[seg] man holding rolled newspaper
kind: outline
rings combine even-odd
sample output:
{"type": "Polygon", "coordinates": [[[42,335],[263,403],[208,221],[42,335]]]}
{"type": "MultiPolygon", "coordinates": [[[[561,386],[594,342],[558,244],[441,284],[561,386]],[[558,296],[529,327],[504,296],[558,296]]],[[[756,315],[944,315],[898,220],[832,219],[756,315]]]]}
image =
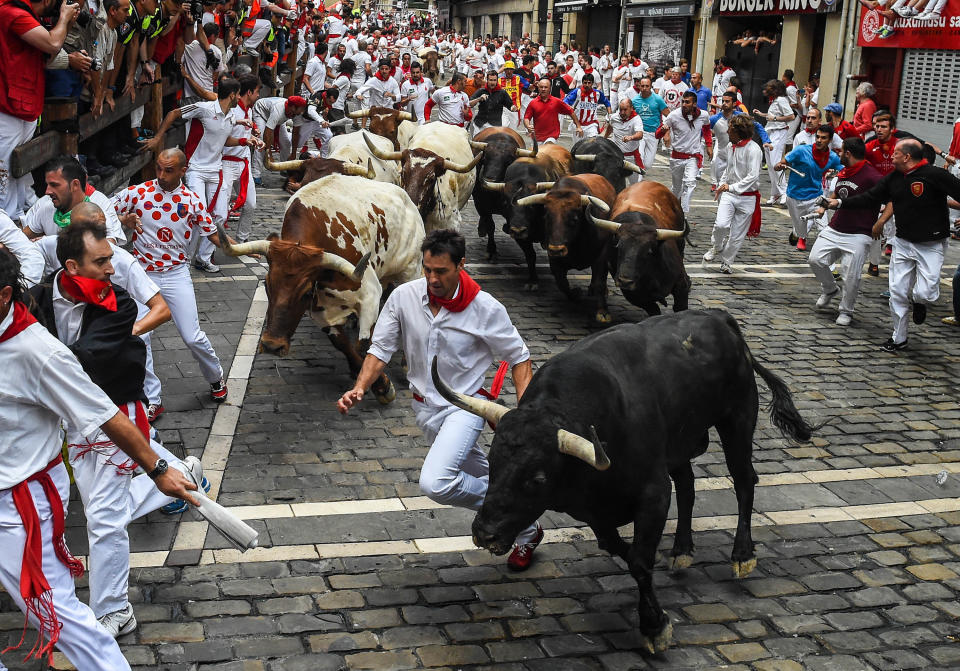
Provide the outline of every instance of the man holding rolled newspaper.
{"type": "Polygon", "coordinates": [[[786,193],[786,204],[792,220],[794,229],[789,238],[790,245],[801,251],[807,251],[806,240],[811,220],[806,216],[816,211],[818,201],[823,195],[823,185],[825,173],[838,171],[843,167],[838,156],[829,149],[834,133],[832,126],[822,125],[817,129],[814,145],[802,145],[794,149],[773,166],[775,171],[790,170],[786,193]]]}

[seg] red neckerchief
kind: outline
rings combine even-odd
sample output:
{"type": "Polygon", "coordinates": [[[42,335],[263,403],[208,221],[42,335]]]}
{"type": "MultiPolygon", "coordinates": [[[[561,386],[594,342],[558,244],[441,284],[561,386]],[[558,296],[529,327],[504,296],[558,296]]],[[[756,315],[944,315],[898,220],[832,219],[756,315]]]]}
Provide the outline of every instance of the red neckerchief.
{"type": "Polygon", "coordinates": [[[67,295],[75,300],[100,306],[112,312],[117,312],[117,299],[111,283],[84,277],[71,275],[65,271],[58,274],[60,287],[67,295]]]}
{"type": "Polygon", "coordinates": [[[501,90],[501,88],[498,83],[497,85],[496,85],[492,88],[489,87],[489,85],[485,85],[484,89],[492,93],[498,91],[496,90],[501,90]]]}
{"type": "Polygon", "coordinates": [[[793,86],[796,88],[796,85],[794,81],[792,80],[786,83],[786,87],[793,86]]]}
{"type": "Polygon", "coordinates": [[[727,71],[732,70],[732,68],[728,66],[723,66],[719,74],[721,74],[721,75],[727,71]]]}
{"type": "Polygon", "coordinates": [[[820,168],[825,168],[829,160],[831,152],[829,148],[822,150],[817,149],[816,145],[811,145],[813,159],[820,168]]]}
{"type": "Polygon", "coordinates": [[[861,160],[853,165],[845,167],[838,173],[838,179],[842,179],[853,176],[859,172],[867,162],[866,160],[861,160]]]}
{"type": "Polygon", "coordinates": [[[583,69],[584,74],[590,73],[594,72],[594,68],[591,67],[583,69]]]}
{"type": "Polygon", "coordinates": [[[415,79],[411,76],[410,75],[410,80],[413,84],[417,84],[421,82],[419,81],[422,81],[422,77],[419,79],[415,79]]]}
{"type": "Polygon", "coordinates": [[[382,76],[381,71],[380,73],[379,69],[375,75],[375,77],[381,81],[386,82],[390,79],[392,75],[387,75],[387,77],[386,78],[382,76]]]}
{"type": "Polygon", "coordinates": [[[915,166],[904,172],[904,174],[909,174],[913,172],[919,168],[923,166],[928,165],[928,161],[925,159],[921,159],[915,166]]]}
{"type": "Polygon", "coordinates": [[[15,336],[37,321],[22,302],[12,301],[13,316],[12,323],[0,335],[0,342],[3,342],[15,336]]]}
{"type": "Polygon", "coordinates": [[[593,92],[596,89],[591,89],[588,91],[582,84],[581,87],[581,99],[593,92]]]}
{"type": "Polygon", "coordinates": [[[628,121],[637,115],[636,111],[631,107],[630,111],[630,115],[625,119],[623,119],[621,114],[620,118],[622,122],[626,122],[628,121]]]}
{"type": "Polygon", "coordinates": [[[749,137],[737,142],[732,145],[734,150],[738,148],[742,148],[743,147],[753,139],[749,137]]]}
{"type": "Polygon", "coordinates": [[[405,67],[401,65],[401,71],[405,74],[409,74],[411,68],[408,66],[405,67]]]}
{"type": "Polygon", "coordinates": [[[689,118],[685,113],[683,113],[681,108],[681,113],[683,117],[689,124],[691,129],[694,128],[694,121],[699,118],[702,112],[703,111],[696,107],[696,114],[689,118]]]}
{"type": "Polygon", "coordinates": [[[465,270],[461,270],[459,274],[459,289],[455,296],[449,299],[435,296],[428,290],[429,302],[434,305],[445,308],[451,312],[461,312],[467,308],[480,291],[480,286],[469,276],[465,270]]]}

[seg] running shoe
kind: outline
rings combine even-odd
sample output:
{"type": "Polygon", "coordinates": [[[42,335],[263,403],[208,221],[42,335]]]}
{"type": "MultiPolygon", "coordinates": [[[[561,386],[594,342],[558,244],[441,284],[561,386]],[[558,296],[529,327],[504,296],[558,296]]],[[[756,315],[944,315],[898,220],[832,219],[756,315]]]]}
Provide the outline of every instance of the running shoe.
{"type": "Polygon", "coordinates": [[[517,572],[526,570],[532,562],[534,552],[538,545],[542,542],[544,535],[543,529],[538,521],[537,526],[537,535],[533,541],[525,544],[515,545],[507,560],[507,564],[510,569],[517,572]]]}
{"type": "Polygon", "coordinates": [[[151,403],[147,409],[147,418],[149,423],[153,423],[157,418],[165,412],[165,407],[158,403],[157,404],[151,403]]]}
{"type": "Polygon", "coordinates": [[[903,350],[907,348],[907,339],[899,343],[895,343],[891,337],[880,346],[883,351],[890,352],[894,352],[903,350]]]}
{"type": "Polygon", "coordinates": [[[131,605],[128,603],[124,609],[110,613],[99,618],[98,621],[108,632],[114,638],[128,634],[134,631],[137,627],[137,622],[131,605]]]}
{"type": "Polygon", "coordinates": [[[210,392],[212,400],[217,403],[222,403],[226,401],[228,393],[227,385],[224,379],[222,378],[217,382],[210,384],[211,390],[210,392]]]}

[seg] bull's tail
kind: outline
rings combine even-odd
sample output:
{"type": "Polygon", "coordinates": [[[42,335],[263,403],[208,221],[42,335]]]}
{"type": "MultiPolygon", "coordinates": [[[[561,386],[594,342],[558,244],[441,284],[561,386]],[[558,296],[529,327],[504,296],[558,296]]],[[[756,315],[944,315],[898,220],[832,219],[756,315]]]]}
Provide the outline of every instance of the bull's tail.
{"type": "Polygon", "coordinates": [[[792,396],[785,382],[778,376],[759,363],[747,349],[747,352],[753,369],[766,383],[772,394],[772,401],[770,405],[770,415],[775,426],[785,435],[795,440],[803,442],[809,441],[814,431],[822,427],[824,425],[811,426],[803,419],[793,402],[792,396]]]}

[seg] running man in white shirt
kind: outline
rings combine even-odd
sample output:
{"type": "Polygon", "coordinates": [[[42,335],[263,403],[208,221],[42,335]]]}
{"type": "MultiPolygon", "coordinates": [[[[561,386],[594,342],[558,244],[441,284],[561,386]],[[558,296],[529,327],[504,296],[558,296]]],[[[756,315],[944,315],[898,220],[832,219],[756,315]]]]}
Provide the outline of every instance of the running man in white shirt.
{"type": "Polygon", "coordinates": [[[759,233],[761,211],[760,202],[759,179],[763,157],[760,148],[752,140],[754,130],[752,121],[745,115],[736,115],[727,120],[729,143],[725,149],[727,156],[725,167],[714,197],[720,201],[712,234],[712,247],[703,256],[704,265],[716,259],[720,261],[720,272],[728,274],[732,273],[732,264],[749,230],[754,229],[754,235],[759,233]]]}
{"type": "MultiPolygon", "coordinates": [[[[618,112],[609,116],[607,125],[604,130],[603,137],[609,137],[620,148],[625,160],[629,160],[642,169],[646,169],[643,163],[640,147],[644,132],[642,119],[635,111],[630,100],[625,98],[619,102],[618,112]]],[[[643,176],[636,172],[636,182],[642,181],[643,176]]],[[[628,184],[632,180],[628,178],[628,184]]]]}
{"type": "MultiPolygon", "coordinates": [[[[476,445],[484,420],[450,405],[433,386],[430,370],[432,360],[437,357],[441,376],[456,391],[473,396],[496,396],[500,389],[482,390],[485,373],[494,360],[511,369],[518,398],[522,396],[533,375],[529,352],[503,306],[474,282],[464,270],[465,240],[457,231],[445,229],[430,232],[422,245],[424,278],[403,284],[391,293],[378,319],[364,364],[353,388],[342,395],[336,406],[344,414],[361,400],[397,350],[402,347],[406,357],[417,422],[432,444],[420,473],[420,489],[435,502],[479,511],[487,491],[489,466],[484,452],[476,445]]],[[[534,551],[544,534],[537,522],[519,535],[507,563],[512,570],[524,570],[530,565],[534,551]]]]}
{"type": "Polygon", "coordinates": [[[434,89],[432,81],[428,78],[423,77],[422,68],[420,62],[412,62],[410,72],[410,78],[404,81],[400,87],[400,105],[406,106],[406,110],[414,115],[420,125],[425,124],[424,112],[425,106],[434,89]]]}
{"type": "Polygon", "coordinates": [[[126,455],[143,468],[161,493],[195,502],[189,492],[198,488],[180,469],[172,468],[153,450],[145,436],[88,377],[73,354],[32,317],[24,304],[19,262],[9,250],[0,250],[0,367],[6,373],[0,383],[0,548],[0,583],[22,611],[32,613],[30,623],[40,626],[40,637],[33,654],[49,666],[55,645],[77,669],[103,669],[126,671],[130,668],[113,637],[97,622],[92,610],[77,599],[73,578],[82,574],[82,563],[70,555],[63,542],[64,520],[70,494],[69,476],[61,458],[61,418],[85,437],[94,437],[102,430],[126,455]]]}
{"type": "Polygon", "coordinates": [[[307,108],[307,101],[298,95],[289,98],[278,97],[260,98],[254,105],[252,114],[255,125],[261,132],[261,138],[266,149],[253,152],[253,175],[256,185],[262,174],[264,151],[278,149],[284,161],[296,158],[296,147],[286,127],[286,120],[292,120],[295,136],[293,140],[299,140],[299,127],[308,122],[303,116],[307,108]]]}
{"type": "Polygon", "coordinates": [[[424,121],[429,121],[434,106],[438,107],[438,120],[444,123],[464,127],[472,117],[469,98],[463,90],[466,82],[466,76],[460,73],[453,73],[449,85],[436,90],[426,102],[424,110],[424,121]]]}
{"type": "Polygon", "coordinates": [[[362,106],[368,108],[376,106],[392,108],[395,103],[400,99],[400,89],[396,79],[391,76],[391,64],[389,60],[384,59],[379,61],[375,75],[369,78],[352,96],[357,100],[365,100],[362,106]]]}
{"type": "Polygon", "coordinates": [[[200,367],[201,373],[210,386],[211,399],[219,404],[227,400],[227,387],[220,362],[208,338],[200,327],[193,285],[189,273],[189,251],[194,235],[209,236],[214,246],[220,246],[220,240],[200,197],[181,182],[186,172],[186,157],[179,149],[167,149],[160,153],[156,162],[156,179],[120,191],[114,198],[114,205],[118,213],[136,233],[133,242],[133,250],[144,269],[158,286],[169,307],[177,330],[200,367]]]}
{"type": "Polygon", "coordinates": [[[24,287],[28,289],[39,282],[45,275],[43,258],[37,247],[10,218],[4,211],[0,209],[0,245],[14,254],[20,262],[24,287]]]}
{"type": "Polygon", "coordinates": [[[696,93],[687,90],[682,96],[681,106],[666,116],[661,127],[655,132],[658,138],[667,130],[671,133],[673,140],[670,162],[673,193],[680,199],[683,212],[688,215],[690,208],[690,202],[696,183],[698,171],[702,166],[701,139],[704,141],[708,155],[712,160],[713,154],[713,146],[709,115],[698,107],[696,93]]]}
{"type": "Polygon", "coordinates": [[[224,147],[222,159],[222,181],[220,190],[217,196],[217,205],[222,198],[230,202],[235,184],[239,196],[228,205],[231,212],[240,211],[236,237],[241,242],[247,241],[256,206],[256,193],[251,166],[251,149],[256,150],[262,149],[263,143],[256,137],[252,135],[254,123],[252,112],[253,106],[259,98],[261,85],[257,76],[251,73],[239,77],[240,86],[238,102],[231,112],[235,118],[231,136],[239,139],[246,139],[247,145],[224,147]]]}
{"type": "Polygon", "coordinates": [[[786,88],[783,82],[779,80],[769,80],[762,90],[767,99],[772,100],[766,114],[754,109],[754,116],[766,117],[767,123],[765,127],[773,149],[766,149],[766,162],[771,184],[770,197],[766,204],[771,205],[786,205],[785,179],[774,168],[782,159],[787,142],[790,138],[790,132],[789,125],[796,116],[786,96],[786,88]]]}

